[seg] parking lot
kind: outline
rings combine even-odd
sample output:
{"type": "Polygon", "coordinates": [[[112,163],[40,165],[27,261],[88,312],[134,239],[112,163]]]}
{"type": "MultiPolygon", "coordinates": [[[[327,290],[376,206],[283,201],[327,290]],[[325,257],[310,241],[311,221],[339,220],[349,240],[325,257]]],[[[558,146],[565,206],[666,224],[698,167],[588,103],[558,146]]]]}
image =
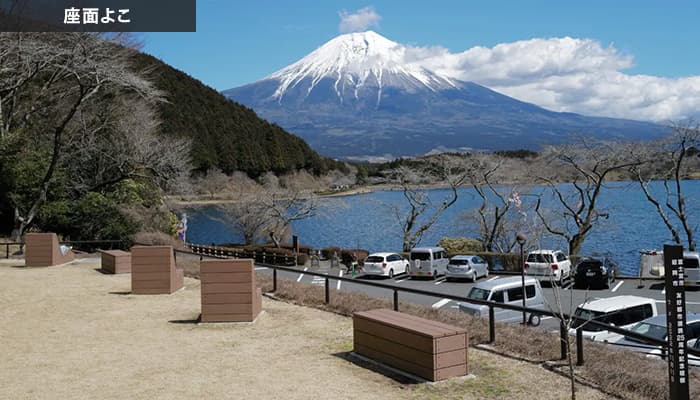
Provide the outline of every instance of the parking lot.
{"type": "MultiPolygon", "coordinates": [[[[665,313],[665,293],[663,280],[618,279],[607,289],[595,289],[587,290],[575,289],[569,281],[561,288],[553,288],[547,283],[542,284],[546,303],[553,310],[557,310],[554,290],[561,292],[562,305],[566,313],[573,312],[578,305],[592,300],[622,295],[630,295],[651,298],[656,301],[659,314],[665,313]]],[[[493,280],[512,275],[500,275],[494,271],[486,278],[482,278],[475,283],[467,281],[447,282],[444,277],[432,280],[410,278],[405,274],[398,275],[393,278],[367,276],[358,271],[353,278],[359,282],[370,280],[392,286],[412,288],[435,292],[436,297],[399,292],[399,300],[429,306],[438,309],[451,309],[458,310],[458,302],[440,297],[439,294],[458,296],[466,296],[475,284],[484,280],[493,280]]],[[[278,278],[289,279],[310,284],[323,286],[325,282],[324,278],[305,274],[304,271],[326,273],[332,278],[336,276],[349,277],[353,275],[336,268],[306,269],[296,272],[278,271],[278,278]]],[[[392,298],[393,291],[366,285],[330,280],[330,287],[334,290],[343,290],[360,292],[375,297],[392,298]]],[[[686,291],[687,313],[700,313],[700,288],[688,287],[686,291]]],[[[559,329],[557,320],[551,317],[543,317],[541,328],[555,331],[559,329]]],[[[259,273],[272,273],[269,268],[262,266],[255,267],[259,273]]]]}

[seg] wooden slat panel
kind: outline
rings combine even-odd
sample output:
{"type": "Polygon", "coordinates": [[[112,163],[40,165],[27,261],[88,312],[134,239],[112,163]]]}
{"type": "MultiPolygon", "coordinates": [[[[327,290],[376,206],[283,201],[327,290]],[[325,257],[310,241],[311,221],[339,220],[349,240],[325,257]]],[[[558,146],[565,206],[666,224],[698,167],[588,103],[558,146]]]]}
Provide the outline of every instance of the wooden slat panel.
{"type": "Polygon", "coordinates": [[[200,273],[200,279],[202,283],[247,283],[252,282],[253,276],[249,273],[232,273],[200,273]]]}
{"type": "Polygon", "coordinates": [[[216,284],[212,283],[210,284],[202,285],[201,289],[203,293],[209,294],[210,293],[253,293],[254,291],[252,283],[230,283],[216,284]]]}
{"type": "Polygon", "coordinates": [[[158,280],[163,281],[169,281],[170,277],[170,271],[166,271],[160,272],[147,273],[141,272],[135,275],[133,279],[139,281],[154,281],[158,280]]]}
{"type": "Polygon", "coordinates": [[[253,299],[251,294],[245,293],[227,293],[209,294],[203,293],[201,299],[201,304],[251,304],[253,299]]]}
{"type": "Polygon", "coordinates": [[[170,289],[170,281],[166,280],[144,281],[132,280],[132,290],[136,288],[153,289],[159,288],[163,288],[170,289]]]}
{"type": "Polygon", "coordinates": [[[441,380],[467,375],[468,371],[468,366],[465,362],[464,364],[439,369],[434,372],[435,376],[435,380],[441,380]]]}
{"type": "Polygon", "coordinates": [[[435,337],[447,336],[466,332],[464,329],[419,317],[408,314],[402,313],[387,309],[378,309],[364,312],[356,313],[363,317],[377,320],[384,321],[394,326],[412,330],[416,333],[427,335],[435,337]]]}
{"type": "Polygon", "coordinates": [[[379,322],[360,318],[353,318],[353,323],[354,329],[374,336],[388,338],[397,338],[396,341],[401,343],[406,346],[415,349],[425,352],[432,352],[433,348],[433,342],[432,338],[417,334],[391,326],[385,325],[379,322]]]}
{"type": "Polygon", "coordinates": [[[435,342],[435,352],[438,353],[448,352],[464,348],[466,347],[467,340],[466,337],[468,336],[464,333],[446,337],[437,338],[435,342]]]}
{"type": "Polygon", "coordinates": [[[355,331],[353,337],[355,345],[359,345],[388,354],[421,367],[432,369],[436,368],[434,357],[432,352],[424,352],[404,345],[398,341],[392,341],[401,338],[383,338],[375,336],[359,331],[355,331]]]}
{"type": "Polygon", "coordinates": [[[214,314],[210,315],[201,315],[201,322],[252,322],[257,315],[247,314],[214,314]]]}
{"type": "Polygon", "coordinates": [[[250,304],[202,304],[201,309],[203,314],[251,314],[253,310],[253,306],[249,303],[250,304]]]}
{"type": "Polygon", "coordinates": [[[200,269],[201,273],[221,273],[225,272],[242,273],[254,273],[253,260],[247,259],[243,259],[241,260],[203,260],[200,265],[200,269]]]}
{"type": "Polygon", "coordinates": [[[375,360],[395,367],[429,380],[434,380],[435,378],[434,370],[429,368],[425,368],[400,359],[393,356],[358,344],[356,344],[354,350],[355,352],[375,360]]]}

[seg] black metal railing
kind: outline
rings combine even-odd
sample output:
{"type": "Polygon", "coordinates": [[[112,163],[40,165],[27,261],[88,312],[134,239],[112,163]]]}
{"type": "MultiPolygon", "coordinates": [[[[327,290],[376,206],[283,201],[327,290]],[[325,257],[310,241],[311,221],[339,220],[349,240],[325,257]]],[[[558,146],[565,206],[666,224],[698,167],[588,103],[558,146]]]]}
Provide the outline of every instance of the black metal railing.
{"type": "MultiPolygon", "coordinates": [[[[72,241],[59,241],[60,244],[68,245],[77,250],[88,251],[92,251],[96,249],[110,250],[113,249],[125,249],[129,242],[124,240],[82,240],[72,241]]],[[[19,246],[20,253],[23,253],[25,242],[5,242],[0,244],[0,246],[5,246],[5,258],[10,258],[10,246],[19,246]]]]}
{"type": "Polygon", "coordinates": [[[286,266],[293,266],[297,265],[297,255],[282,254],[272,251],[253,251],[242,249],[232,249],[215,246],[192,244],[185,245],[195,254],[210,256],[216,258],[247,258],[254,259],[256,263],[286,266]]]}

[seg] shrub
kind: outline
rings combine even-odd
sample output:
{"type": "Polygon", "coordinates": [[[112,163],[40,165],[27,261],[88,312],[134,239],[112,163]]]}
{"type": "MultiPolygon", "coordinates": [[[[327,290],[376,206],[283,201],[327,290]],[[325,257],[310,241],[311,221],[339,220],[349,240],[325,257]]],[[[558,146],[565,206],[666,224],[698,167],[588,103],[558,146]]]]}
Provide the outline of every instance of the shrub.
{"type": "Polygon", "coordinates": [[[363,265],[364,261],[370,253],[366,250],[362,249],[343,249],[340,253],[341,264],[342,263],[347,266],[350,266],[353,261],[357,261],[359,265],[363,265]]]}
{"type": "Polygon", "coordinates": [[[457,237],[453,239],[448,237],[444,237],[436,244],[439,246],[445,248],[445,249],[450,257],[459,254],[469,254],[483,251],[482,243],[477,240],[461,237],[457,237]]]}
{"type": "Polygon", "coordinates": [[[330,259],[334,253],[334,252],[339,256],[340,256],[342,249],[339,247],[335,247],[331,246],[333,247],[328,247],[321,249],[321,258],[326,259],[330,259]]]}
{"type": "Polygon", "coordinates": [[[135,244],[154,246],[163,245],[168,245],[178,249],[183,249],[184,247],[181,241],[178,240],[174,237],[163,232],[155,231],[143,231],[135,234],[132,239],[135,244]]]}
{"type": "Polygon", "coordinates": [[[305,253],[300,252],[297,256],[297,265],[305,265],[308,261],[309,259],[309,255],[305,253]]]}

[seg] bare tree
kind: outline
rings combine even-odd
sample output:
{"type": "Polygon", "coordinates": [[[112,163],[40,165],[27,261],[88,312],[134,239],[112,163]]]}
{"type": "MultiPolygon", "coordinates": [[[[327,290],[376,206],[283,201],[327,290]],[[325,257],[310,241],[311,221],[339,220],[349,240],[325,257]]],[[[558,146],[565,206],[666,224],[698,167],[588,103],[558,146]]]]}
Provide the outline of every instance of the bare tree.
{"type": "Polygon", "coordinates": [[[689,251],[696,251],[696,246],[693,227],[689,224],[688,215],[688,206],[682,189],[682,181],[689,172],[689,166],[697,166],[697,162],[691,163],[692,158],[697,158],[698,150],[700,146],[700,125],[692,121],[672,125],[673,135],[661,141],[638,147],[634,152],[638,162],[630,169],[640,186],[647,200],[653,205],[659,216],[670,233],[674,242],[678,244],[683,244],[680,231],[671,219],[675,219],[679,223],[685,238],[685,242],[689,251]],[[658,200],[649,188],[650,182],[655,179],[659,179],[663,185],[665,200],[658,200]]]}
{"type": "Polygon", "coordinates": [[[420,243],[424,234],[433,226],[439,217],[445,210],[454,205],[458,198],[458,189],[466,179],[467,175],[466,169],[463,164],[447,155],[442,155],[431,159],[423,169],[419,171],[412,170],[404,166],[398,169],[397,176],[403,195],[409,206],[408,213],[396,207],[395,212],[401,223],[403,244],[403,250],[407,252],[420,243]],[[431,201],[425,190],[417,188],[418,174],[425,174],[447,185],[448,193],[439,205],[431,211],[431,201]],[[427,219],[420,223],[419,219],[426,214],[427,219]]]}
{"type": "Polygon", "coordinates": [[[293,222],[313,217],[317,215],[319,211],[320,205],[318,196],[312,193],[305,193],[294,190],[281,193],[268,192],[267,195],[262,197],[263,203],[270,215],[270,222],[267,226],[268,237],[272,240],[276,247],[280,246],[281,242],[291,234],[291,226],[293,222]]]}
{"type": "Polygon", "coordinates": [[[473,188],[481,200],[481,206],[474,212],[479,225],[479,240],[482,244],[485,251],[491,252],[495,249],[501,252],[509,252],[515,244],[515,234],[506,229],[511,207],[514,203],[514,195],[518,193],[515,187],[510,187],[505,190],[511,193],[505,194],[503,189],[497,189],[492,181],[494,175],[502,166],[502,159],[483,155],[474,155],[471,159],[471,164],[469,170],[469,180],[473,188]]]}
{"type": "MultiPolygon", "coordinates": [[[[539,176],[540,180],[544,182],[554,195],[555,199],[563,209],[563,224],[556,224],[541,211],[541,199],[538,199],[535,210],[546,229],[549,233],[563,238],[568,242],[569,254],[574,255],[579,253],[585,240],[593,228],[597,225],[601,218],[608,218],[609,214],[599,210],[598,199],[607,180],[613,172],[632,167],[639,162],[629,159],[629,149],[632,145],[581,138],[578,144],[555,146],[550,146],[545,150],[544,155],[550,163],[567,170],[570,175],[570,185],[560,185],[555,177],[539,176]]],[[[562,171],[557,171],[557,177],[562,177],[562,171]]]]}
{"type": "Polygon", "coordinates": [[[144,98],[155,99],[160,95],[149,82],[131,70],[128,61],[130,50],[91,34],[75,33],[47,34],[39,33],[1,33],[0,38],[0,49],[2,60],[0,71],[0,140],[12,135],[35,135],[36,140],[45,145],[49,155],[49,161],[33,200],[28,204],[13,204],[15,211],[15,237],[21,236],[25,229],[32,224],[42,204],[46,201],[48,192],[60,163],[65,155],[67,138],[80,128],[79,117],[100,96],[123,92],[144,98]]]}

